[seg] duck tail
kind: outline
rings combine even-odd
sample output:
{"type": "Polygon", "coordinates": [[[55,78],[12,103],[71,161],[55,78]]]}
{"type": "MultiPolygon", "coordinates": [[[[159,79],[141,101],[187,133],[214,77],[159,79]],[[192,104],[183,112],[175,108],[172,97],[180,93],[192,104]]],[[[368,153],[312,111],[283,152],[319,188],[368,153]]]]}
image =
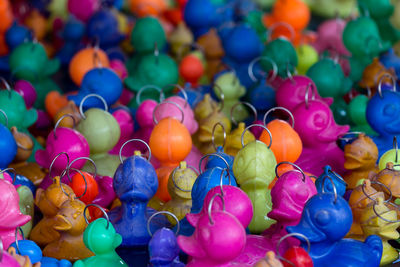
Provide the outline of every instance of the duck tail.
{"type": "Polygon", "coordinates": [[[364,243],[370,247],[371,249],[371,256],[373,256],[373,258],[377,260],[377,265],[375,266],[379,266],[379,262],[380,263],[383,251],[383,247],[382,240],[376,235],[371,235],[367,237],[364,243]]]}

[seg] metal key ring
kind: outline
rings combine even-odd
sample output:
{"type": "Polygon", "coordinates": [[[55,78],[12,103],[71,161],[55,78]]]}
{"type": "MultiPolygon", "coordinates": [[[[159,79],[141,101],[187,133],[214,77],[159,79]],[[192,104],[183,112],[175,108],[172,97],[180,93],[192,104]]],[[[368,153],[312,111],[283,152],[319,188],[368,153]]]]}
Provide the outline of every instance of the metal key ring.
{"type": "MultiPolygon", "coordinates": [[[[180,123],[182,123],[183,125],[184,119],[184,112],[181,106],[175,102],[167,100],[164,101],[160,103],[154,108],[153,113],[153,122],[156,126],[158,123],[158,122],[155,115],[156,111],[161,105],[166,104],[171,104],[178,108],[181,112],[182,117],[181,118],[180,123]]],[[[173,116],[172,118],[174,118],[173,116]]]]}
{"type": "Polygon", "coordinates": [[[248,107],[252,110],[254,117],[254,121],[252,122],[256,122],[258,116],[256,108],[251,104],[248,102],[242,101],[238,101],[240,102],[235,103],[232,107],[230,111],[230,114],[232,122],[236,125],[238,125],[238,123],[235,119],[233,115],[235,109],[240,105],[244,105],[248,107]]]}
{"type": "Polygon", "coordinates": [[[95,97],[99,99],[103,102],[104,106],[104,109],[107,113],[108,111],[108,106],[106,102],[103,97],[102,97],[98,94],[87,94],[82,100],[79,105],[79,110],[81,115],[83,119],[86,119],[86,117],[83,112],[83,104],[85,101],[87,99],[91,97],[95,97]]]}
{"type": "Polygon", "coordinates": [[[291,125],[294,130],[294,128],[295,122],[293,114],[287,109],[283,107],[276,107],[269,109],[265,114],[263,118],[263,124],[266,125],[266,120],[269,114],[274,111],[278,110],[282,110],[286,112],[290,117],[292,121],[292,124],[291,125]]]}
{"type": "Polygon", "coordinates": [[[225,164],[227,169],[231,168],[230,167],[228,163],[225,158],[224,158],[220,155],[216,153],[213,153],[205,155],[200,159],[199,164],[199,169],[200,175],[202,174],[202,170],[201,166],[204,159],[211,156],[215,156],[220,158],[220,159],[224,161],[225,164]]]}
{"type": "Polygon", "coordinates": [[[268,132],[270,139],[270,145],[269,143],[268,148],[270,148],[272,144],[272,135],[270,131],[269,131],[265,125],[257,124],[254,124],[247,126],[244,130],[241,136],[241,141],[242,147],[246,146],[244,144],[244,135],[246,131],[255,126],[257,126],[261,127],[268,132]]]}
{"type": "Polygon", "coordinates": [[[143,92],[149,89],[154,89],[160,93],[159,100],[160,104],[164,99],[164,95],[163,90],[159,87],[155,85],[146,85],[142,87],[141,87],[137,93],[136,96],[136,102],[138,106],[143,102],[139,100],[142,93],[143,92]]]}
{"type": "Polygon", "coordinates": [[[178,88],[178,89],[182,94],[185,101],[184,109],[185,108],[186,108],[188,104],[188,97],[186,91],[178,84],[169,84],[165,86],[164,85],[163,89],[169,86],[173,86],[175,89],[175,87],[178,88]]]}
{"type": "Polygon", "coordinates": [[[71,183],[71,180],[69,171],[71,168],[74,162],[78,161],[79,160],[83,160],[81,159],[87,160],[91,162],[94,168],[94,171],[92,176],[94,177],[92,178],[96,178],[97,176],[97,167],[93,159],[92,159],[88,157],[79,157],[77,158],[72,161],[71,162],[68,166],[66,170],[67,172],[67,176],[71,183]]]}
{"type": "Polygon", "coordinates": [[[311,100],[315,100],[315,89],[312,85],[311,81],[307,86],[306,88],[305,97],[305,101],[306,109],[310,108],[309,107],[309,91],[311,88],[312,92],[312,96],[311,100]],[[314,88],[314,90],[312,89],[314,88]]]}
{"type": "MultiPolygon", "coordinates": [[[[372,181],[368,180],[370,184],[376,184],[382,186],[387,190],[388,190],[389,194],[389,198],[386,200],[384,200],[384,203],[390,202],[392,199],[392,192],[389,187],[382,183],[377,181],[372,181]]],[[[367,180],[365,180],[361,188],[364,195],[369,199],[375,202],[377,200],[375,199],[374,199],[369,195],[366,193],[365,189],[367,181],[367,180]]]]}
{"type": "MultiPolygon", "coordinates": [[[[179,186],[176,183],[175,178],[174,176],[176,172],[179,168],[180,171],[181,169],[179,165],[178,167],[174,168],[173,172],[171,173],[170,178],[172,181],[175,187],[179,190],[183,192],[189,192],[193,191],[191,189],[189,190],[183,189],[179,186]]],[[[198,170],[194,167],[190,165],[186,165],[186,168],[191,169],[197,174],[197,176],[199,175],[198,170]]]]}
{"type": "Polygon", "coordinates": [[[335,199],[334,201],[335,205],[337,201],[337,190],[332,178],[328,176],[324,176],[322,182],[322,193],[325,193],[325,189],[324,188],[326,179],[328,178],[330,181],[332,185],[335,199]]]}
{"type": "Polygon", "coordinates": [[[21,234],[22,238],[22,240],[25,240],[25,236],[23,231],[21,227],[17,227],[15,231],[15,243],[17,250],[20,255],[22,255],[22,254],[19,247],[18,236],[18,230],[21,234]]]}
{"type": "Polygon", "coordinates": [[[353,132],[349,132],[342,134],[338,136],[338,140],[342,140],[346,142],[353,140],[358,138],[360,134],[364,134],[366,133],[355,131],[353,132]],[[347,135],[358,135],[355,137],[344,137],[347,135]]]}
{"type": "Polygon", "coordinates": [[[279,240],[276,247],[277,258],[286,262],[296,267],[296,265],[292,262],[289,260],[285,258],[280,255],[279,248],[283,240],[284,240],[290,237],[300,237],[304,239],[306,241],[307,245],[307,253],[310,253],[311,244],[308,238],[304,235],[300,233],[290,233],[279,239],[279,240]]]}
{"type": "Polygon", "coordinates": [[[222,195],[217,193],[218,194],[213,195],[209,203],[208,208],[208,214],[209,220],[211,224],[214,224],[214,222],[211,215],[212,211],[212,206],[214,202],[214,200],[217,196],[220,197],[223,205],[223,211],[225,211],[225,201],[222,195]]]}
{"type": "Polygon", "coordinates": [[[392,91],[394,92],[398,91],[396,90],[397,88],[397,84],[396,80],[394,76],[388,73],[384,73],[386,74],[382,75],[380,79],[379,78],[378,91],[380,97],[383,98],[382,89],[383,78],[384,79],[386,77],[390,78],[392,81],[392,87],[393,85],[392,91]]]}
{"type": "MultiPolygon", "coordinates": [[[[267,40],[271,41],[271,36],[274,30],[279,26],[283,26],[288,29],[291,35],[290,39],[288,39],[292,44],[295,38],[295,32],[292,26],[288,23],[281,21],[280,21],[272,24],[269,28],[267,32],[267,40]]],[[[285,36],[279,36],[279,38],[287,39],[287,37],[285,36]]]]}
{"type": "Polygon", "coordinates": [[[217,148],[215,144],[215,132],[216,128],[218,125],[222,127],[223,131],[223,135],[224,141],[222,147],[223,148],[225,147],[227,134],[226,135],[226,131],[224,125],[220,122],[218,122],[213,126],[211,138],[212,144],[216,152],[217,150],[217,148]]]}
{"type": "Polygon", "coordinates": [[[2,113],[5,119],[6,125],[7,129],[9,125],[8,117],[4,110],[2,109],[0,109],[0,113],[2,113]]]}
{"type": "MultiPolygon", "coordinates": [[[[67,170],[69,171],[71,169],[77,172],[81,175],[84,180],[85,184],[85,189],[83,193],[79,196],[78,195],[77,197],[75,193],[75,199],[80,199],[87,193],[88,185],[86,178],[81,170],[74,168],[68,167],[67,170]]],[[[60,185],[61,189],[66,196],[70,197],[70,194],[68,194],[65,192],[63,186],[62,188],[62,184],[60,181],[60,185]]]]}
{"type": "Polygon", "coordinates": [[[53,134],[54,134],[54,138],[57,139],[56,132],[57,129],[59,125],[64,118],[68,117],[72,118],[73,122],[73,128],[75,128],[76,124],[75,118],[70,114],[65,114],[59,118],[54,127],[53,134]]]}
{"type": "Polygon", "coordinates": [[[229,183],[228,185],[231,185],[231,177],[229,169],[225,168],[223,169],[222,169],[220,177],[220,185],[221,195],[224,196],[225,196],[223,189],[223,180],[225,169],[228,175],[229,183]]]}
{"type": "MultiPolygon", "coordinates": [[[[290,165],[294,167],[301,173],[303,177],[302,181],[305,182],[306,180],[306,176],[304,172],[299,166],[294,163],[287,161],[283,161],[279,163],[278,163],[275,168],[275,174],[278,179],[280,178],[279,174],[278,173],[278,167],[282,165],[286,164],[290,165]]],[[[292,171],[294,170],[289,170],[292,171]]]]}
{"type": "Polygon", "coordinates": [[[52,169],[53,165],[58,157],[61,155],[65,155],[67,158],[67,164],[66,168],[68,167],[70,160],[69,155],[65,152],[61,152],[55,156],[52,161],[49,167],[49,170],[48,168],[50,178],[52,178],[51,173],[52,173],[52,169]]]}
{"type": "MultiPolygon", "coordinates": [[[[259,79],[256,78],[254,74],[254,65],[258,62],[262,60],[268,61],[272,66],[272,70],[273,72],[271,78],[267,80],[271,80],[273,81],[276,79],[278,71],[278,68],[275,62],[271,58],[264,56],[260,56],[251,61],[248,67],[248,74],[251,79],[253,82],[257,82],[259,79]]],[[[268,75],[267,73],[263,73],[263,75],[267,76],[268,75]]]]}
{"type": "Polygon", "coordinates": [[[395,154],[396,152],[395,157],[395,161],[397,164],[398,158],[398,147],[397,138],[395,135],[393,138],[393,147],[395,150],[395,154]]]}
{"type": "Polygon", "coordinates": [[[7,168],[0,170],[0,174],[2,174],[6,172],[12,172],[14,175],[12,182],[12,184],[15,184],[16,180],[17,174],[16,170],[13,168],[7,168]]]}
{"type": "MultiPolygon", "coordinates": [[[[389,223],[396,223],[400,222],[400,218],[399,220],[390,220],[383,217],[376,211],[376,205],[379,204],[379,198],[377,202],[376,200],[372,206],[374,213],[381,219],[389,223]]],[[[391,202],[382,202],[383,204],[387,204],[393,206],[395,209],[400,210],[399,206],[391,202]]],[[[391,211],[393,210],[389,210],[389,212],[391,211]]],[[[396,213],[397,215],[397,211],[395,211],[396,213]]]]}
{"type": "Polygon", "coordinates": [[[108,215],[105,211],[101,206],[97,204],[92,203],[87,205],[86,205],[83,212],[83,215],[86,223],[89,224],[89,222],[87,218],[86,213],[87,208],[91,206],[96,207],[101,210],[103,214],[106,218],[107,222],[106,229],[108,229],[110,224],[109,216],[108,215]]]}
{"type": "Polygon", "coordinates": [[[177,236],[180,230],[180,224],[179,220],[176,216],[176,215],[171,212],[167,211],[159,211],[151,215],[147,221],[147,230],[150,236],[152,237],[153,235],[152,231],[151,233],[150,224],[151,220],[156,216],[161,214],[165,214],[169,215],[174,218],[177,223],[177,228],[175,234],[175,236],[177,236]]]}
{"type": "Polygon", "coordinates": [[[121,146],[119,153],[119,157],[121,164],[123,164],[122,155],[123,154],[121,154],[125,145],[131,142],[136,141],[143,143],[147,148],[149,152],[149,155],[147,161],[150,162],[151,156],[151,150],[149,146],[146,142],[141,139],[131,139],[127,141],[121,146]]]}

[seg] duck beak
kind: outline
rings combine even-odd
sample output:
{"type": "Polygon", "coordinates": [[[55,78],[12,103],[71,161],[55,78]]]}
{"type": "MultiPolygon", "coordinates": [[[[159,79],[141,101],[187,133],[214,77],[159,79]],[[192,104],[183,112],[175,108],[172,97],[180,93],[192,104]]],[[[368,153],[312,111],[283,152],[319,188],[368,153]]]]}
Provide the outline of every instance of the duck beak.
{"type": "Polygon", "coordinates": [[[72,228],[72,224],[70,223],[68,219],[63,216],[58,214],[54,217],[55,223],[53,227],[56,230],[63,231],[67,231],[71,229],[72,228]]]}

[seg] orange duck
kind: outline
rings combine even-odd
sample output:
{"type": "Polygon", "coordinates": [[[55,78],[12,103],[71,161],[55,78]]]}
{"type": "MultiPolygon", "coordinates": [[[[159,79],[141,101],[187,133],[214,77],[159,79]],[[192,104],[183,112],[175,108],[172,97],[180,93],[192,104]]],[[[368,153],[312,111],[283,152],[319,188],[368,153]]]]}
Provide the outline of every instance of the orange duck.
{"type": "Polygon", "coordinates": [[[272,13],[266,14],[263,18],[263,22],[266,27],[269,28],[273,27],[271,35],[271,38],[274,39],[282,35],[292,41],[293,45],[297,46],[302,43],[309,43],[315,40],[315,34],[303,33],[307,26],[310,20],[311,14],[309,7],[301,0],[277,0],[273,6],[272,13]]]}

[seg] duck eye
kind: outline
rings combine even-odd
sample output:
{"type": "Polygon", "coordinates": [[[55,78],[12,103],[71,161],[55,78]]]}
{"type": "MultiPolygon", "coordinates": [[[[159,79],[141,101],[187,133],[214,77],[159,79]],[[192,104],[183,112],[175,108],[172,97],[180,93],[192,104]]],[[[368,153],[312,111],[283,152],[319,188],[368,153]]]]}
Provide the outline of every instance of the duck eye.
{"type": "Polygon", "coordinates": [[[392,116],[396,115],[397,111],[397,107],[395,105],[391,104],[385,106],[383,111],[384,115],[388,116],[392,116]]]}
{"type": "Polygon", "coordinates": [[[318,225],[323,226],[327,225],[328,224],[330,220],[330,216],[328,211],[324,210],[320,210],[315,216],[315,220],[318,225]]]}
{"type": "Polygon", "coordinates": [[[316,115],[315,113],[314,120],[314,125],[319,128],[321,128],[325,126],[326,124],[326,118],[321,114],[317,113],[316,115]]]}

